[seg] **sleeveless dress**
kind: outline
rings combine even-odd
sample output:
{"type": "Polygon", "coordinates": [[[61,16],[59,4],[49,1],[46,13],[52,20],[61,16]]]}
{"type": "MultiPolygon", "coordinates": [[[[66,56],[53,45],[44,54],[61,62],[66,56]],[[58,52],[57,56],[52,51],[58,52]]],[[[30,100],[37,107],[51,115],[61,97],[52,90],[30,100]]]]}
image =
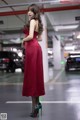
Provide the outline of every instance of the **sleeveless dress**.
{"type": "MultiPolygon", "coordinates": [[[[25,48],[25,53],[24,68],[24,79],[23,84],[22,95],[25,96],[41,96],[45,94],[44,85],[43,69],[42,56],[42,51],[40,46],[36,37],[37,37],[38,33],[39,32],[34,31],[34,35],[33,39],[32,39],[29,41],[25,42],[24,46],[25,48]]],[[[25,29],[24,32],[26,36],[29,34],[29,30],[27,29],[25,29]]]]}

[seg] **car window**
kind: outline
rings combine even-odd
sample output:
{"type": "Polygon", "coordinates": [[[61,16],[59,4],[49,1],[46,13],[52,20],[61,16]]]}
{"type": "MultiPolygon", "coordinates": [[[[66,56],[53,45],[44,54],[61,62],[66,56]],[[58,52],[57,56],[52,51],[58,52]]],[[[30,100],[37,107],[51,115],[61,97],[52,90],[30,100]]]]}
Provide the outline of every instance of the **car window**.
{"type": "Polygon", "coordinates": [[[6,52],[0,52],[0,58],[5,58],[9,57],[8,53],[6,52]]]}

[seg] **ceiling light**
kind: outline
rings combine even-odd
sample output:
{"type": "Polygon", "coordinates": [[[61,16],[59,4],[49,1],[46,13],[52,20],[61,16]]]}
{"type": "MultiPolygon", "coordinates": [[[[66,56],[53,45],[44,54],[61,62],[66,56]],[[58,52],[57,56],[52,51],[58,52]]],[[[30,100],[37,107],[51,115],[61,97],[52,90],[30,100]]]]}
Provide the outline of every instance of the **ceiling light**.
{"type": "Polygon", "coordinates": [[[75,50],[75,46],[65,46],[64,49],[67,50],[75,50]]]}
{"type": "Polygon", "coordinates": [[[80,33],[77,37],[77,39],[80,39],[80,33]]]}
{"type": "Polygon", "coordinates": [[[54,28],[57,28],[58,30],[65,29],[75,29],[79,26],[78,25],[74,25],[72,26],[59,26],[54,28]]]}
{"type": "Polygon", "coordinates": [[[76,2],[75,3],[79,2],[78,3],[80,2],[79,0],[60,0],[60,2],[64,2],[64,3],[68,2],[72,3],[76,2]]]}

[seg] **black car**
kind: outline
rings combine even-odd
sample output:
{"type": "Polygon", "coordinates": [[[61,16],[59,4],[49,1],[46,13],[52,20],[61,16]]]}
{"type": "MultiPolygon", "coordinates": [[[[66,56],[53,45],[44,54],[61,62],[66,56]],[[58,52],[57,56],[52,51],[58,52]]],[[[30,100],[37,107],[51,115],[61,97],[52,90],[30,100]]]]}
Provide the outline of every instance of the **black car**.
{"type": "Polygon", "coordinates": [[[20,68],[21,68],[21,69],[23,73],[23,61],[21,57],[19,57],[17,53],[12,51],[0,51],[0,70],[6,70],[6,72],[12,71],[10,72],[14,73],[15,71],[15,69],[20,68]]]}
{"type": "Polygon", "coordinates": [[[80,70],[80,54],[78,53],[74,53],[72,54],[73,53],[69,54],[69,58],[68,56],[65,66],[65,71],[69,72],[67,71],[71,70],[80,70]]]}

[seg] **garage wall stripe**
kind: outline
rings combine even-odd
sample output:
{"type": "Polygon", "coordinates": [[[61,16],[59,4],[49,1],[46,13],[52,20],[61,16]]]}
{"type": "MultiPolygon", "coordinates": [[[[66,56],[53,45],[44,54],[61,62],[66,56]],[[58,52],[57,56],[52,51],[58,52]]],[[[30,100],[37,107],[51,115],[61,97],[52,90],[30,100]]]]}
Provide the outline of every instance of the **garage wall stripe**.
{"type": "MultiPolygon", "coordinates": [[[[60,11],[71,10],[75,10],[80,9],[80,5],[75,5],[77,6],[65,6],[61,7],[47,8],[43,8],[42,7],[41,12],[55,12],[60,11]]],[[[27,10],[22,10],[18,11],[12,11],[4,12],[0,12],[0,16],[6,16],[15,15],[26,14],[27,12],[27,10]]]]}

